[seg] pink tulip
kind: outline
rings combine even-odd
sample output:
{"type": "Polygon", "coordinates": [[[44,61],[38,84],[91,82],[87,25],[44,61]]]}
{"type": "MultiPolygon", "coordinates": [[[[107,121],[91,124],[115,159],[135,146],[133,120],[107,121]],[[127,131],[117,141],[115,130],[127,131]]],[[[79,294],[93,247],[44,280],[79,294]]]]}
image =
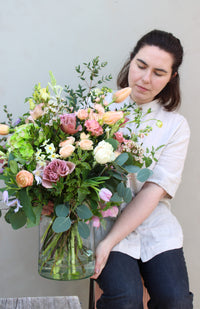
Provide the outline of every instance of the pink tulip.
{"type": "Polygon", "coordinates": [[[109,202],[110,199],[112,195],[112,192],[109,190],[105,188],[102,188],[99,192],[99,196],[103,201],[108,202],[109,202]]]}
{"type": "Polygon", "coordinates": [[[94,227],[99,228],[100,226],[100,221],[99,217],[95,216],[93,216],[92,219],[92,223],[94,227]]]}

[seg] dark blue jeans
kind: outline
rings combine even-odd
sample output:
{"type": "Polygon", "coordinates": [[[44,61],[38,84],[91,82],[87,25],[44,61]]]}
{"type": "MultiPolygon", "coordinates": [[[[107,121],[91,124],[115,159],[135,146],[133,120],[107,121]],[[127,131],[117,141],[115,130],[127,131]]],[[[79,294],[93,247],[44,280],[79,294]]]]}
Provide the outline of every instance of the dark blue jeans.
{"type": "Polygon", "coordinates": [[[193,294],[189,292],[189,287],[187,271],[184,257],[182,249],[175,249],[160,254],[148,261],[144,263],[120,252],[111,252],[107,263],[105,267],[97,280],[100,287],[103,291],[101,298],[97,302],[97,309],[143,309],[143,304],[142,300],[143,296],[143,289],[141,279],[141,274],[151,299],[148,303],[148,309],[192,309],[193,294]]]}

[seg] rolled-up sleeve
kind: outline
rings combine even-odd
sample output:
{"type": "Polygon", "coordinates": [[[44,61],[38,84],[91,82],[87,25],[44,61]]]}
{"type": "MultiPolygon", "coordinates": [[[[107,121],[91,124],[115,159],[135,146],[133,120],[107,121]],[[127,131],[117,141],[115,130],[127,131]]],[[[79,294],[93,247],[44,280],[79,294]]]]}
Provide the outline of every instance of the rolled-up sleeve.
{"type": "Polygon", "coordinates": [[[182,174],[185,160],[187,152],[190,135],[190,130],[186,118],[182,117],[181,121],[172,134],[169,138],[168,142],[164,146],[161,151],[157,162],[154,167],[152,176],[148,180],[149,182],[153,182],[157,184],[163,188],[171,198],[172,196],[173,198],[181,181],[182,174]]]}

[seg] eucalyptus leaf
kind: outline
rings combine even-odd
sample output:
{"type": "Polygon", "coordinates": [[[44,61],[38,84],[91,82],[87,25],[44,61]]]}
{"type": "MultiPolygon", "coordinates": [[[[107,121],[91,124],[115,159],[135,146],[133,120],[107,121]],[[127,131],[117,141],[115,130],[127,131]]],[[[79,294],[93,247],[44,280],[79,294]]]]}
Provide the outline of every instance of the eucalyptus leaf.
{"type": "Polygon", "coordinates": [[[56,233],[61,233],[67,231],[71,226],[71,221],[69,217],[57,217],[54,222],[52,226],[53,231],[56,233]]]}
{"type": "Polygon", "coordinates": [[[126,189],[124,184],[123,183],[119,183],[117,187],[117,192],[120,197],[124,197],[125,192],[125,188],[126,189]]]}
{"type": "Polygon", "coordinates": [[[119,144],[120,143],[116,140],[112,138],[108,138],[110,139],[106,139],[105,141],[111,144],[114,150],[114,152],[117,148],[119,144]]]}
{"type": "Polygon", "coordinates": [[[56,204],[55,211],[57,216],[60,217],[67,217],[69,213],[69,205],[61,204],[57,205],[56,204]]]}
{"type": "Polygon", "coordinates": [[[124,165],[123,168],[129,173],[137,173],[140,169],[140,167],[133,165],[124,165]]]}
{"type": "Polygon", "coordinates": [[[143,182],[147,181],[147,179],[154,173],[149,169],[146,168],[142,169],[138,172],[137,176],[137,180],[141,181],[139,182],[143,182]]]}
{"type": "Polygon", "coordinates": [[[124,180],[127,178],[125,176],[119,173],[113,172],[111,175],[116,179],[120,180],[124,180]]]}
{"type": "Polygon", "coordinates": [[[127,153],[123,153],[121,154],[116,158],[114,162],[121,166],[127,161],[129,157],[127,153]]]}
{"type": "Polygon", "coordinates": [[[121,197],[115,192],[112,197],[111,196],[110,202],[122,202],[123,201],[121,197]]]}
{"type": "Polygon", "coordinates": [[[132,199],[132,193],[130,188],[125,188],[125,190],[124,197],[123,197],[125,202],[128,203],[130,203],[132,199]]]}
{"type": "Polygon", "coordinates": [[[88,226],[85,222],[79,221],[78,224],[78,231],[81,237],[85,239],[87,239],[90,234],[90,230],[88,226]]]}
{"type": "Polygon", "coordinates": [[[80,219],[87,219],[91,218],[93,214],[92,213],[90,209],[85,205],[84,204],[79,206],[76,208],[77,215],[78,215],[80,219]]]}

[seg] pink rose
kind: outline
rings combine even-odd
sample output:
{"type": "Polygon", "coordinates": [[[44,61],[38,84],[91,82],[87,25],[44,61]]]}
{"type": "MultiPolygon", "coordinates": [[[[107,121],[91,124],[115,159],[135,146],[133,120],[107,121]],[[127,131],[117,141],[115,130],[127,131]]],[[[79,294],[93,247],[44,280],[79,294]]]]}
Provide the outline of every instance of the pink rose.
{"type": "Polygon", "coordinates": [[[124,140],[123,133],[118,131],[119,132],[117,132],[114,134],[116,139],[119,143],[122,143],[124,140]]]}
{"type": "Polygon", "coordinates": [[[103,129],[100,125],[96,120],[86,120],[85,124],[87,131],[92,132],[90,133],[94,136],[98,136],[103,134],[103,129]]]}
{"type": "Polygon", "coordinates": [[[59,181],[59,177],[64,177],[72,173],[75,167],[75,164],[69,161],[59,160],[60,159],[55,159],[49,163],[45,168],[43,172],[43,174],[42,185],[46,188],[52,188],[52,183],[55,183],[59,181]]]}
{"type": "Polygon", "coordinates": [[[102,188],[99,192],[99,196],[103,201],[108,202],[112,196],[112,192],[109,190],[105,188],[102,188]]]}
{"type": "Polygon", "coordinates": [[[64,130],[64,132],[69,134],[73,134],[77,133],[77,132],[82,130],[82,126],[80,124],[76,129],[76,115],[74,114],[65,114],[60,116],[61,128],[63,132],[64,130]]]}
{"type": "Polygon", "coordinates": [[[118,213],[119,210],[117,206],[113,206],[113,207],[104,211],[103,210],[101,211],[102,215],[104,218],[107,217],[115,217],[119,214],[118,213]]]}

